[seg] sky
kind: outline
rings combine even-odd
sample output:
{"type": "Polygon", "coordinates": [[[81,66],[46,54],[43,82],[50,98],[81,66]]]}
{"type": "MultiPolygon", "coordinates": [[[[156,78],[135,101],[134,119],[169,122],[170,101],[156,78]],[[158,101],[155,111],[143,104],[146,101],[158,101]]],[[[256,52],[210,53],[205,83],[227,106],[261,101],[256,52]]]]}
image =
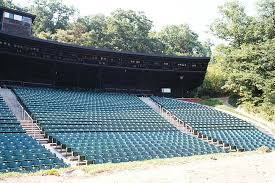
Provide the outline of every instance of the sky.
{"type": "MultiPolygon", "coordinates": [[[[198,33],[200,41],[212,40],[216,45],[221,41],[217,39],[209,32],[209,26],[218,16],[218,6],[223,4],[227,0],[63,0],[63,3],[74,6],[78,9],[81,16],[99,14],[109,15],[113,11],[118,8],[135,10],[136,11],[143,11],[148,18],[153,21],[154,25],[154,30],[159,30],[163,27],[167,25],[176,24],[183,24],[187,23],[191,28],[194,32],[198,33]]],[[[245,7],[246,11],[249,15],[253,15],[255,12],[255,5],[258,0],[239,0],[245,7]]],[[[24,6],[31,0],[12,0],[16,3],[18,3],[24,6]]]]}

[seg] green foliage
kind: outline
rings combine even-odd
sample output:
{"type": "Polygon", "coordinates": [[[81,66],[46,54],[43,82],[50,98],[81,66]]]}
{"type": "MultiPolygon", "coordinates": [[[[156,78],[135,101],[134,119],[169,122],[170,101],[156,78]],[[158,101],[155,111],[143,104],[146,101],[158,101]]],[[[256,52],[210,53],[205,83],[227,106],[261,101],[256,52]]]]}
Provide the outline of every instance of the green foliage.
{"type": "Polygon", "coordinates": [[[0,6],[5,7],[12,8],[14,5],[11,0],[0,0],[0,6]]]}
{"type": "Polygon", "coordinates": [[[155,52],[152,46],[151,42],[151,38],[149,37],[149,33],[153,26],[152,21],[147,18],[142,12],[137,13],[131,10],[126,11],[119,9],[111,13],[111,15],[107,19],[107,28],[106,32],[109,39],[106,47],[113,48],[116,50],[122,51],[123,50],[127,51],[148,52],[155,52]]]}
{"type": "Polygon", "coordinates": [[[210,64],[208,67],[206,75],[203,83],[201,87],[199,87],[197,92],[198,92],[197,96],[199,97],[203,96],[207,96],[216,97],[223,96],[227,93],[226,92],[224,89],[221,88],[224,86],[226,79],[226,74],[220,69],[221,67],[219,63],[215,63],[217,64],[210,64]]]}
{"type": "Polygon", "coordinates": [[[240,5],[237,1],[227,1],[224,5],[219,7],[220,14],[220,18],[216,19],[215,22],[211,25],[211,29],[214,34],[221,39],[228,41],[231,45],[236,46],[240,46],[244,41],[244,35],[247,29],[248,25],[247,26],[249,17],[245,14],[244,7],[240,5]]]}
{"type": "Polygon", "coordinates": [[[261,44],[249,44],[243,45],[238,49],[232,50],[230,54],[228,54],[224,62],[224,68],[229,74],[228,79],[224,88],[228,90],[232,91],[242,97],[240,101],[245,102],[252,101],[256,106],[260,103],[265,102],[270,102],[271,98],[274,94],[275,73],[274,69],[275,63],[275,39],[273,39],[268,41],[261,44]]]}
{"type": "Polygon", "coordinates": [[[148,53],[161,53],[183,55],[193,55],[197,56],[202,55],[211,55],[211,45],[210,41],[202,44],[198,39],[198,35],[195,33],[186,25],[173,26],[167,27],[160,32],[152,32],[152,21],[147,18],[142,12],[137,12],[130,10],[123,10],[119,9],[112,12],[110,16],[97,15],[93,16],[80,17],[65,30],[59,30],[49,36],[43,32],[38,35],[41,38],[53,39],[58,41],[102,48],[107,48],[120,51],[130,51],[148,53]]]}
{"type": "Polygon", "coordinates": [[[3,6],[1,7],[5,7],[17,10],[28,11],[24,8],[20,7],[15,4],[14,4],[12,0],[0,0],[0,7],[3,6]]]}
{"type": "Polygon", "coordinates": [[[228,99],[228,103],[234,107],[237,107],[238,105],[238,101],[240,97],[239,96],[235,94],[231,94],[228,99]]]}
{"type": "Polygon", "coordinates": [[[204,105],[213,106],[213,107],[218,105],[222,105],[223,104],[220,100],[211,98],[210,99],[206,99],[199,102],[199,103],[204,105]]]}
{"type": "Polygon", "coordinates": [[[157,35],[157,36],[164,45],[164,52],[167,54],[186,55],[201,56],[210,55],[209,52],[210,52],[209,45],[208,46],[206,42],[205,48],[202,44],[198,39],[198,35],[194,32],[192,31],[188,25],[184,24],[180,25],[171,25],[166,27],[160,31],[157,35]]]}
{"type": "Polygon", "coordinates": [[[126,11],[119,9],[113,12],[112,12],[110,16],[97,15],[78,18],[76,21],[71,24],[67,30],[59,30],[54,34],[51,35],[51,39],[63,42],[72,43],[78,44],[86,46],[91,46],[101,48],[107,48],[120,51],[129,51],[151,53],[161,53],[163,49],[162,43],[158,40],[151,36],[155,34],[151,32],[152,27],[152,23],[144,14],[140,12],[138,13],[131,10],[126,11]]]}
{"type": "MultiPolygon", "coordinates": [[[[77,11],[74,7],[70,7],[62,3],[62,0],[33,0],[25,9],[31,13],[37,15],[33,28],[34,35],[40,38],[54,40],[61,42],[101,48],[107,48],[119,51],[127,51],[147,53],[182,55],[205,56],[211,56],[211,42],[201,43],[198,39],[198,35],[190,29],[188,25],[176,25],[168,26],[159,32],[152,31],[153,23],[143,12],[136,12],[132,10],[126,10],[118,9],[112,12],[110,16],[98,15],[72,18],[77,11]]],[[[15,7],[11,0],[0,0],[1,5],[7,6],[12,8],[15,7]]]]}
{"type": "Polygon", "coordinates": [[[220,8],[221,18],[216,20],[211,27],[215,35],[222,39],[226,40],[229,44],[226,46],[224,45],[219,47],[216,60],[220,65],[221,72],[226,73],[226,80],[223,89],[224,89],[240,97],[238,102],[249,109],[262,114],[269,119],[274,118],[274,113],[275,105],[274,101],[275,89],[275,55],[274,18],[275,14],[274,7],[275,7],[274,2],[267,0],[263,0],[258,5],[258,16],[253,17],[246,15],[243,7],[236,1],[230,1],[220,8]]]}
{"type": "Polygon", "coordinates": [[[59,29],[65,29],[68,27],[69,23],[70,16],[74,16],[75,10],[73,7],[69,7],[63,4],[61,0],[34,0],[30,7],[28,7],[29,11],[34,14],[37,15],[34,26],[33,25],[33,30],[36,36],[42,32],[54,33],[59,29]]]}

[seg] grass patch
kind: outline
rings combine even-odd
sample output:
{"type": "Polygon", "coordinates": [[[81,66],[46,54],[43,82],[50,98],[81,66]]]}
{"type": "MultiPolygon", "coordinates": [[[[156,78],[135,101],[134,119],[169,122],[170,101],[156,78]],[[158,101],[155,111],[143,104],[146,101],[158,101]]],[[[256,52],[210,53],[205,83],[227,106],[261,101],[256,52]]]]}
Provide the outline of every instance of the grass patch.
{"type": "Polygon", "coordinates": [[[0,173],[0,180],[2,180],[6,178],[15,177],[20,177],[25,174],[22,173],[12,172],[9,173],[0,173]]]}
{"type": "Polygon", "coordinates": [[[60,176],[60,172],[56,169],[50,169],[52,170],[43,171],[40,173],[44,176],[51,175],[56,176],[60,176]]]}
{"type": "Polygon", "coordinates": [[[210,99],[205,99],[199,102],[201,104],[209,106],[213,106],[213,107],[218,105],[222,105],[223,103],[223,102],[217,99],[209,98],[210,99]]]}
{"type": "Polygon", "coordinates": [[[225,105],[221,105],[217,106],[218,109],[222,109],[230,112],[244,116],[246,116],[240,113],[235,110],[236,108],[225,105]]]}

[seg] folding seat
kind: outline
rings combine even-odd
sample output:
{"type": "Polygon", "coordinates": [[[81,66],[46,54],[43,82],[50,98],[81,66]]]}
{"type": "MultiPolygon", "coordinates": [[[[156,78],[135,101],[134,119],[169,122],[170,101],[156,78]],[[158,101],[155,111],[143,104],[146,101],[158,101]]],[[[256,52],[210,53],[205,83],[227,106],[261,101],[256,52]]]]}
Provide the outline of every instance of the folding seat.
{"type": "Polygon", "coordinates": [[[36,160],[37,158],[36,154],[26,154],[25,159],[26,160],[36,160]]]}
{"type": "Polygon", "coordinates": [[[125,157],[121,157],[120,160],[122,162],[128,162],[130,160],[128,158],[124,156],[125,157]]]}
{"type": "Polygon", "coordinates": [[[31,167],[33,164],[33,162],[28,160],[24,161],[22,161],[21,164],[22,167],[25,168],[31,167]]]}
{"type": "Polygon", "coordinates": [[[40,170],[40,166],[29,166],[31,167],[27,167],[26,166],[25,171],[30,172],[36,172],[40,170]]]}
{"type": "Polygon", "coordinates": [[[112,158],[111,157],[109,158],[103,158],[103,163],[112,163],[112,158]]]}
{"type": "Polygon", "coordinates": [[[11,172],[15,172],[22,171],[22,168],[20,167],[21,165],[21,163],[17,162],[11,162],[7,163],[7,165],[8,168],[11,172]]]}
{"type": "Polygon", "coordinates": [[[38,154],[38,157],[36,158],[43,159],[44,160],[48,158],[48,154],[44,153],[42,154],[38,154]]]}
{"type": "Polygon", "coordinates": [[[16,161],[17,157],[16,159],[16,156],[6,154],[5,159],[2,161],[7,162],[12,162],[16,161]]]}
{"type": "Polygon", "coordinates": [[[33,160],[32,162],[32,166],[40,167],[38,166],[42,165],[43,160],[35,159],[37,160],[33,160]]]}
{"type": "Polygon", "coordinates": [[[41,165],[40,168],[42,170],[47,170],[52,168],[52,166],[50,165],[41,165]]]}
{"type": "Polygon", "coordinates": [[[56,168],[54,169],[63,168],[65,167],[64,164],[59,163],[61,164],[57,163],[53,163],[51,168],[56,168]]]}
{"type": "Polygon", "coordinates": [[[112,158],[112,163],[120,163],[121,162],[119,158],[114,158],[113,160],[112,158]]]}
{"type": "Polygon", "coordinates": [[[142,155],[138,155],[136,156],[138,161],[141,161],[146,159],[146,156],[142,155]]]}
{"type": "Polygon", "coordinates": [[[8,163],[2,163],[4,162],[1,163],[0,161],[0,174],[1,172],[4,173],[9,171],[7,164],[8,163]]]}
{"type": "Polygon", "coordinates": [[[104,159],[102,158],[96,158],[95,160],[95,164],[100,164],[104,163],[104,159]]]}

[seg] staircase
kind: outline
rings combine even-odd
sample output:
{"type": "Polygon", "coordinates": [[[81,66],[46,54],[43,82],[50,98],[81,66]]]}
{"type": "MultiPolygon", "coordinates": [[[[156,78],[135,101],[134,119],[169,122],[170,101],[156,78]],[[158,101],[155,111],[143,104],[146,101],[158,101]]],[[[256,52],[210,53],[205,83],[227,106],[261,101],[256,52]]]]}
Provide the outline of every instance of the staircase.
{"type": "Polygon", "coordinates": [[[175,117],[173,117],[173,115],[169,112],[163,111],[163,108],[155,102],[149,97],[140,97],[140,99],[155,111],[158,113],[169,122],[178,129],[178,130],[183,132],[184,133],[189,133],[190,135],[190,132],[185,128],[183,124],[181,124],[179,119],[175,117]]]}
{"type": "Polygon", "coordinates": [[[16,117],[18,121],[20,121],[21,127],[25,130],[28,135],[32,137],[45,147],[47,149],[56,155],[58,158],[63,159],[64,162],[72,166],[82,165],[86,165],[87,163],[86,161],[80,160],[80,157],[76,156],[71,152],[67,152],[66,150],[62,149],[63,148],[55,143],[53,143],[49,142],[49,139],[45,137],[45,135],[38,125],[36,121],[32,119],[32,117],[24,109],[17,99],[14,93],[9,89],[0,87],[0,94],[3,98],[9,108],[16,117]]]}
{"type": "Polygon", "coordinates": [[[0,90],[0,95],[2,96],[9,108],[16,117],[19,122],[20,120],[20,123],[22,127],[26,132],[29,136],[33,137],[34,139],[38,141],[42,144],[46,144],[48,143],[48,139],[44,138],[44,135],[36,123],[24,109],[18,101],[16,97],[13,92],[10,89],[2,88],[0,90]]]}
{"type": "Polygon", "coordinates": [[[173,114],[166,109],[162,107],[151,99],[152,98],[146,97],[140,97],[140,99],[150,107],[157,112],[164,118],[173,125],[180,131],[187,134],[191,135],[210,144],[223,148],[226,152],[230,152],[243,151],[242,149],[238,149],[234,146],[232,146],[229,144],[217,140],[200,133],[200,132],[197,131],[192,129],[192,127],[185,123],[185,122],[178,118],[173,114]]]}

